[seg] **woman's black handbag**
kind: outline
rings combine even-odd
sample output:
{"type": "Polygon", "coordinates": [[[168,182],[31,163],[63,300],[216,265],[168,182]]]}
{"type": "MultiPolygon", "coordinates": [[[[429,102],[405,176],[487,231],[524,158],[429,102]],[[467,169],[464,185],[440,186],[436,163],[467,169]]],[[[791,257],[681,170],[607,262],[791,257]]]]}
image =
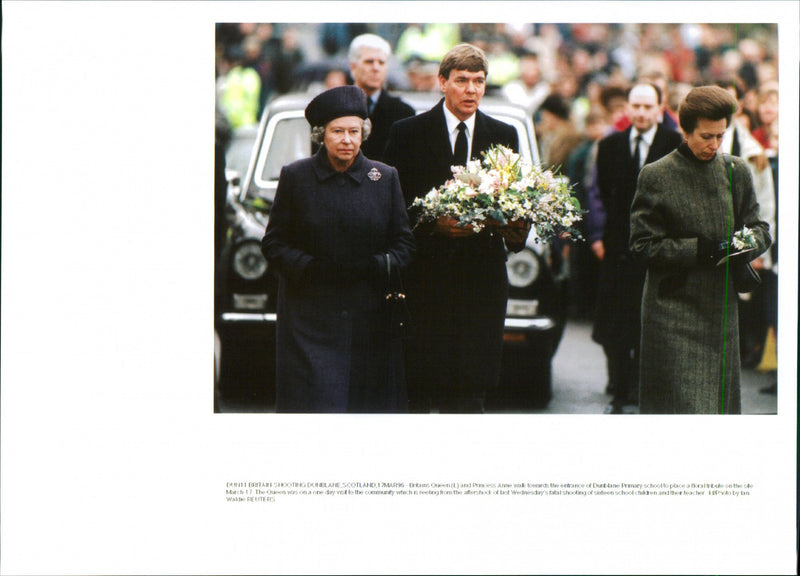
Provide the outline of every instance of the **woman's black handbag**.
{"type": "Polygon", "coordinates": [[[385,257],[387,277],[387,290],[385,296],[385,303],[389,324],[388,329],[390,337],[402,339],[408,337],[409,312],[403,287],[402,279],[399,268],[391,266],[391,256],[386,252],[385,257]]]}
{"type": "MultiPolygon", "coordinates": [[[[750,262],[733,264],[731,271],[735,290],[739,293],[750,293],[757,289],[761,284],[761,279],[758,273],[752,266],[750,262]]],[[[734,207],[735,226],[736,230],[740,229],[739,212],[736,208],[735,191],[735,181],[732,169],[733,161],[729,155],[725,155],[726,162],[731,181],[731,190],[734,207]]]]}

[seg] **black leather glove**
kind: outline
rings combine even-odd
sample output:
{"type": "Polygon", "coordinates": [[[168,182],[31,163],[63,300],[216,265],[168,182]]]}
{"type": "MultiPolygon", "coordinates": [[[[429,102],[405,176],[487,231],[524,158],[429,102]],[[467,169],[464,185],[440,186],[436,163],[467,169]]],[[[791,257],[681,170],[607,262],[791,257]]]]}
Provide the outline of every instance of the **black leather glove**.
{"type": "MultiPolygon", "coordinates": [[[[729,259],[730,266],[737,267],[742,266],[749,262],[753,259],[753,252],[750,251],[736,255],[732,255],[729,259]]],[[[731,251],[733,254],[737,250],[731,245],[731,251]]]]}
{"type": "Polygon", "coordinates": [[[716,265],[718,261],[728,254],[730,250],[730,243],[726,240],[711,240],[702,236],[697,238],[697,259],[699,264],[712,266],[716,265]]]}

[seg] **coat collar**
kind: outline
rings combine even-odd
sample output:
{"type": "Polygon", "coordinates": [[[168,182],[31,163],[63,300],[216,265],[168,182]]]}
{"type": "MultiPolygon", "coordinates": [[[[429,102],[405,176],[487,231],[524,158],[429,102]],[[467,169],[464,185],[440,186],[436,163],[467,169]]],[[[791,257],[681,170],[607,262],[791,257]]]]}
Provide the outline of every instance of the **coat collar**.
{"type": "MultiPolygon", "coordinates": [[[[652,157],[661,153],[667,153],[675,147],[670,146],[666,136],[673,131],[662,123],[655,125],[655,131],[648,148],[646,163],[650,163],[652,157]]],[[[626,145],[630,155],[631,147],[633,126],[630,126],[621,132],[624,136],[626,145]]],[[[633,156],[628,157],[632,159],[633,156]]]]}
{"type": "MultiPolygon", "coordinates": [[[[316,178],[321,182],[340,174],[331,164],[328,158],[327,151],[323,145],[312,158],[312,165],[316,178]]],[[[343,173],[360,184],[366,176],[367,163],[363,154],[360,150],[358,155],[355,159],[352,165],[343,173]]]]}
{"type": "MultiPolygon", "coordinates": [[[[478,108],[474,115],[474,132],[471,138],[471,159],[480,159],[480,152],[486,149],[492,144],[490,135],[485,120],[485,116],[478,108]]],[[[438,145],[446,149],[452,154],[452,149],[444,109],[444,98],[442,98],[434,108],[436,112],[433,116],[439,127],[436,133],[438,145]]]]}
{"type": "Polygon", "coordinates": [[[697,165],[705,165],[710,164],[720,156],[719,152],[715,156],[708,160],[703,160],[696,157],[689,147],[687,142],[685,141],[678,146],[677,150],[681,155],[697,165]]]}
{"type": "MultiPolygon", "coordinates": [[[[643,133],[641,133],[642,139],[647,145],[648,149],[652,146],[657,132],[661,124],[654,124],[650,129],[643,133]]],[[[627,130],[629,139],[630,147],[632,148],[637,134],[639,134],[637,130],[631,125],[627,130]]]]}
{"type": "Polygon", "coordinates": [[[431,137],[426,143],[429,149],[433,151],[437,151],[437,155],[443,155],[452,157],[452,149],[448,132],[447,125],[444,113],[444,98],[441,98],[439,102],[430,110],[430,117],[432,121],[431,126],[434,129],[430,131],[431,137]]]}

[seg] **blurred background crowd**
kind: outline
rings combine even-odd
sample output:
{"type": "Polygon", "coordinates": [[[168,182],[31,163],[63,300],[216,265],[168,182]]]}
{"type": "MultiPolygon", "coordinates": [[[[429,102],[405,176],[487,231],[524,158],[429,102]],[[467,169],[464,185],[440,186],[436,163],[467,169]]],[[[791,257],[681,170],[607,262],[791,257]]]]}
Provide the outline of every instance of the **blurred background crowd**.
{"type": "Polygon", "coordinates": [[[455,43],[468,42],[483,48],[489,58],[489,87],[498,89],[511,100],[523,101],[534,111],[548,95],[553,93],[566,102],[575,128],[583,132],[590,112],[607,112],[609,103],[603,101],[604,88],[629,86],[637,77],[661,76],[668,85],[668,109],[675,110],[683,94],[693,85],[735,82],[740,91],[744,114],[754,130],[772,122],[759,113],[761,91],[778,80],[776,25],[764,24],[388,24],[321,23],[317,24],[221,23],[217,25],[216,52],[216,76],[220,93],[228,105],[229,119],[234,126],[257,121],[258,115],[270,98],[290,91],[320,88],[350,81],[347,52],[351,39],[367,31],[387,39],[394,51],[387,83],[388,90],[438,90],[436,79],[439,60],[455,43]],[[243,83],[236,94],[230,94],[232,84],[243,83]],[[248,102],[232,102],[238,98],[248,102]]]}
{"type": "MultiPolygon", "coordinates": [[[[678,104],[693,86],[719,84],[735,93],[741,106],[735,118],[736,132],[726,152],[746,156],[755,177],[768,173],[759,195],[764,219],[770,221],[772,237],[777,240],[778,126],[778,72],[777,27],[773,24],[488,24],[320,23],[314,24],[218,23],[216,30],[216,79],[218,115],[230,130],[255,124],[271,98],[293,91],[318,91],[351,81],[347,53],[351,39],[368,31],[387,39],[393,51],[385,87],[390,91],[439,91],[437,76],[439,60],[453,46],[463,41],[482,47],[489,59],[487,95],[495,95],[526,107],[535,124],[542,164],[568,176],[587,214],[586,242],[573,246],[566,259],[570,266],[571,290],[568,309],[571,318],[592,320],[598,272],[598,259],[590,245],[600,231],[588,228],[595,222],[602,228],[602,206],[593,206],[585,191],[590,187],[597,140],[630,124],[626,114],[627,89],[636,81],[646,80],[661,87],[663,122],[676,129],[678,104]]],[[[741,302],[742,357],[744,366],[764,365],[765,353],[777,323],[777,242],[759,264],[766,287],[741,302]]]]}

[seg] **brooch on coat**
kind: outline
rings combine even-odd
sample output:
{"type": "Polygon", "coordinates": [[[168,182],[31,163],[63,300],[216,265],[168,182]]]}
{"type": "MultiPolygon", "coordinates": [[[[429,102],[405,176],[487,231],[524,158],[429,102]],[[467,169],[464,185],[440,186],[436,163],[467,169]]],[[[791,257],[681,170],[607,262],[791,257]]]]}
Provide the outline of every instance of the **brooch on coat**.
{"type": "Polygon", "coordinates": [[[376,168],[373,167],[367,174],[368,178],[374,182],[379,181],[382,176],[381,172],[376,168]]]}

